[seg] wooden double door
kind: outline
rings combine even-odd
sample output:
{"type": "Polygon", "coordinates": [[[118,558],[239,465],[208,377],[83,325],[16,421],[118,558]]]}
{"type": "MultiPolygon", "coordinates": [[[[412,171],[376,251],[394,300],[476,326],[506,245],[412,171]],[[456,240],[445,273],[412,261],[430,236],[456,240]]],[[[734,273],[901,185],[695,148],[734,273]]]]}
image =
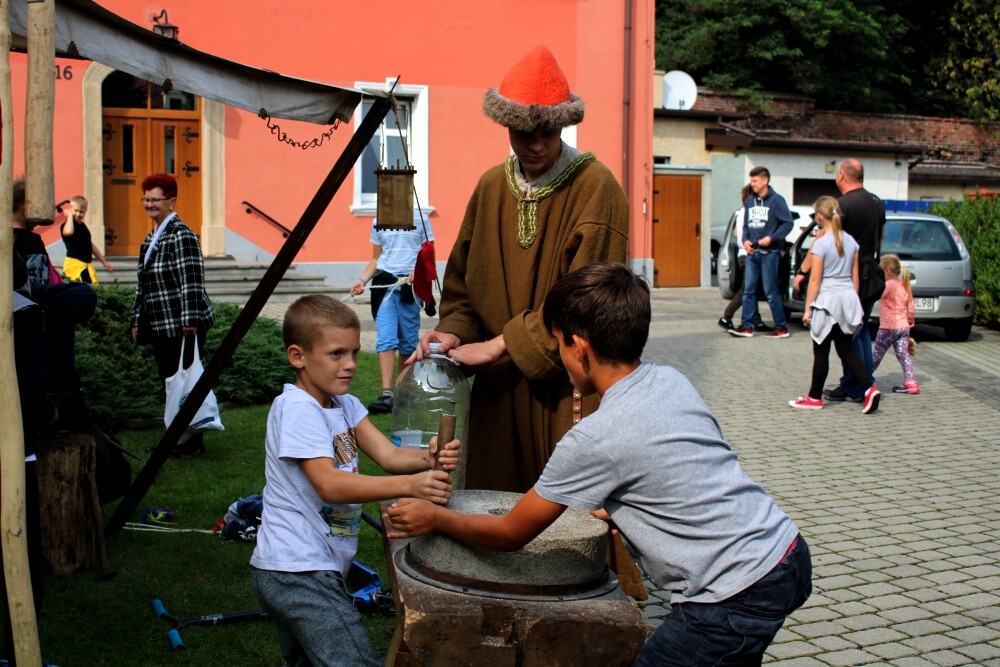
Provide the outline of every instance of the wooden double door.
{"type": "Polygon", "coordinates": [[[201,202],[202,196],[200,111],[184,111],[105,108],[103,116],[103,168],[105,227],[105,255],[138,255],[141,243],[153,226],[141,203],[143,195],[141,184],[144,178],[153,173],[168,173],[179,182],[176,209],[181,219],[199,236],[201,231],[201,202]]]}

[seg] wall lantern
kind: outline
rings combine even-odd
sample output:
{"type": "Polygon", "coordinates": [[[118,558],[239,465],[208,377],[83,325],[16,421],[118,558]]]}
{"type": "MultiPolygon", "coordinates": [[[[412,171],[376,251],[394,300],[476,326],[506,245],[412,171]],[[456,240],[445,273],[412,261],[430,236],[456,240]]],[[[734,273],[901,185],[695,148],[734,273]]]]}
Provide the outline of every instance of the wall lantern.
{"type": "Polygon", "coordinates": [[[178,41],[179,27],[169,22],[166,8],[162,9],[160,13],[151,17],[152,24],[152,30],[158,34],[172,40],[178,41]]]}
{"type": "Polygon", "coordinates": [[[829,174],[833,174],[835,172],[836,162],[837,161],[833,160],[828,163],[826,163],[824,167],[825,173],[829,174]]]}

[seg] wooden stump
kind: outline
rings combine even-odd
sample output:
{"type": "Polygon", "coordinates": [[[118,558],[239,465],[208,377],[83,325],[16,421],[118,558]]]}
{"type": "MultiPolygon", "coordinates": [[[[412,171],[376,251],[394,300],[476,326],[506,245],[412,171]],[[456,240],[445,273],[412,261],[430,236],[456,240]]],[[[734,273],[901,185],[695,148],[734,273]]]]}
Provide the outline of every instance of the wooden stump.
{"type": "Polygon", "coordinates": [[[45,560],[55,574],[68,574],[79,570],[92,563],[95,555],[94,542],[95,533],[103,527],[96,524],[90,498],[90,481],[93,477],[95,465],[95,441],[88,434],[72,434],[59,438],[40,442],[37,449],[42,541],[45,560]]]}

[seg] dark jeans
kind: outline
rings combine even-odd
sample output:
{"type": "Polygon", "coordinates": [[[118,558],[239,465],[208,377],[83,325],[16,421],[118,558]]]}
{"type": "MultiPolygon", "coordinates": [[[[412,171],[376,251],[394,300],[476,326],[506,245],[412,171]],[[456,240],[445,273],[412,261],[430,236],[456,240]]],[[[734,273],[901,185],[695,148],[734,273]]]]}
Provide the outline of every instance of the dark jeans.
{"type": "MultiPolygon", "coordinates": [[[[813,342],[814,360],[809,396],[814,399],[822,399],[822,392],[829,370],[829,354],[832,341],[844,368],[852,372],[858,387],[857,394],[850,394],[861,398],[872,384],[871,377],[865,368],[864,363],[856,348],[856,342],[860,334],[853,337],[843,331],[838,325],[834,327],[825,339],[820,343],[813,342]]],[[[871,347],[869,343],[869,359],[871,356],[871,347]]]]}
{"type": "Polygon", "coordinates": [[[83,283],[32,285],[31,299],[41,306],[45,314],[46,388],[50,391],[72,391],[80,388],[80,381],[75,362],[75,340],[76,326],[90,318],[95,312],[98,297],[93,287],[83,283]]]}
{"type": "Polygon", "coordinates": [[[765,651],[789,614],[803,604],[812,592],[812,566],[808,546],[802,536],[798,534],[795,548],[764,577],[737,595],[717,603],[683,603],[674,605],[670,614],[646,643],[633,663],[633,667],[760,666],[765,651]]]}
{"type": "MultiPolygon", "coordinates": [[[[865,307],[862,322],[862,326],[854,338],[853,345],[854,350],[860,357],[867,372],[867,376],[871,379],[873,372],[873,358],[871,337],[868,326],[875,301],[865,307]]],[[[855,398],[860,398],[873,380],[862,386],[860,375],[856,375],[844,362],[843,367],[844,375],[840,378],[840,383],[846,393],[855,398]]]]}
{"type": "Polygon", "coordinates": [[[755,315],[757,311],[757,288],[759,283],[763,283],[764,291],[769,304],[776,329],[787,329],[787,323],[781,296],[778,287],[778,271],[781,255],[780,251],[759,251],[747,256],[745,266],[742,320],[742,325],[748,328],[752,328],[755,315]]]}
{"type": "MultiPolygon", "coordinates": [[[[723,315],[726,319],[731,320],[737,311],[742,307],[745,284],[745,280],[741,280],[741,288],[736,292],[725,308],[723,315]]],[[[745,271],[746,255],[739,255],[737,260],[738,262],[738,270],[742,275],[745,271]]],[[[763,323],[759,311],[755,311],[753,321],[754,327],[763,323]]]]}

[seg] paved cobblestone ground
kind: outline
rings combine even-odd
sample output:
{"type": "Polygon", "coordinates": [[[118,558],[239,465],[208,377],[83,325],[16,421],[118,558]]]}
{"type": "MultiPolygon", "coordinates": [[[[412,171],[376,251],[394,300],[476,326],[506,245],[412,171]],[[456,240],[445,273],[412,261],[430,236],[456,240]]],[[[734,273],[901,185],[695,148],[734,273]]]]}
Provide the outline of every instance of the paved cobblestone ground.
{"type": "MultiPolygon", "coordinates": [[[[795,521],[811,546],[814,563],[814,593],[805,606],[792,615],[768,651],[765,663],[787,667],[859,665],[929,666],[1000,665],[1000,529],[995,522],[1000,514],[1000,333],[975,326],[970,342],[948,343],[936,328],[918,328],[915,369],[923,391],[915,396],[884,393],[878,413],[867,416],[853,403],[829,404],[820,412],[795,411],[785,403],[808,390],[812,356],[809,334],[794,320],[789,339],[741,339],[728,336],[715,324],[724,306],[716,288],[653,290],[654,320],[645,359],[675,366],[690,378],[715,413],[748,474],[764,486],[795,521]]],[[[899,363],[890,355],[875,376],[883,392],[903,381],[899,363]]],[[[652,626],[669,612],[656,590],[643,608],[652,626]]],[[[827,387],[835,384],[840,366],[834,353],[827,387]]]]}
{"type": "MultiPolygon", "coordinates": [[[[764,486],[795,521],[811,546],[814,564],[814,593],[805,606],[790,617],[767,653],[766,664],[794,667],[873,665],[904,667],[979,665],[1000,666],[1000,527],[1000,410],[1000,333],[975,326],[969,343],[948,343],[935,328],[918,328],[915,369],[923,391],[915,396],[884,393],[879,411],[866,417],[854,403],[829,404],[820,412],[795,411],[786,402],[807,392],[812,358],[810,338],[795,318],[790,339],[738,339],[727,335],[715,324],[724,306],[716,288],[654,289],[651,335],[644,359],[677,367],[690,378],[714,412],[749,475],[764,486]]],[[[890,355],[875,376],[884,392],[903,380],[898,362],[890,355]]],[[[669,611],[664,595],[654,590],[643,608],[650,625],[658,625],[669,611]]],[[[367,303],[347,298],[361,312],[363,349],[374,350],[374,334],[367,303]]],[[[268,303],[263,314],[280,318],[285,305],[268,303]]],[[[837,381],[839,362],[832,353],[829,387],[837,381]]],[[[435,319],[423,318],[422,329],[434,328],[435,319]]]]}

